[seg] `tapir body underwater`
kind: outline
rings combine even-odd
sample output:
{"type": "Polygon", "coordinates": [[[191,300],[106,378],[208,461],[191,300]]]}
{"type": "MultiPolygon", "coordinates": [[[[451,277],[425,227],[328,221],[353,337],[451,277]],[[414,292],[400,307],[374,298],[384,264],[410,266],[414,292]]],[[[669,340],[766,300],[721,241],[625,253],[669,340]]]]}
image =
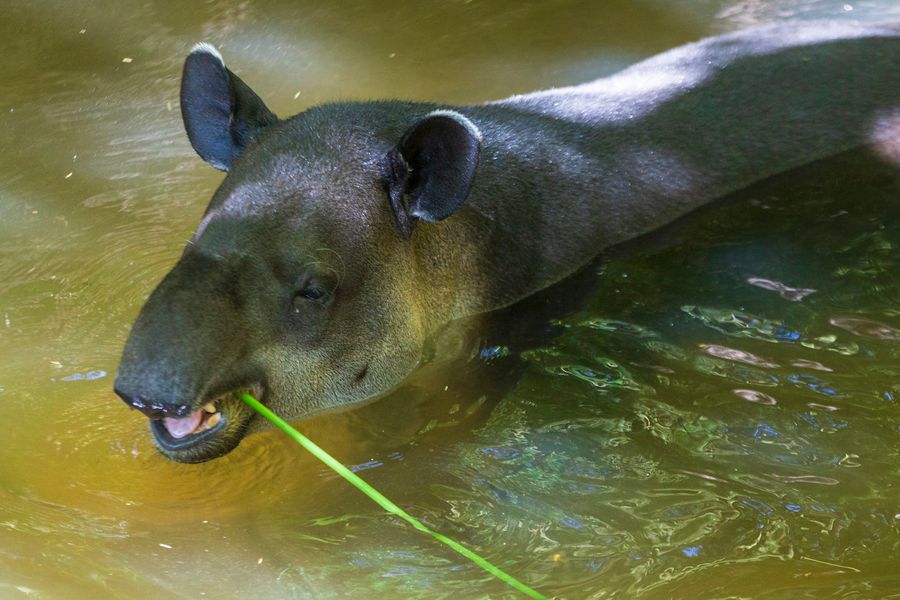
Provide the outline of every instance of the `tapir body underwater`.
{"type": "Polygon", "coordinates": [[[812,24],[776,25],[733,33],[676,48],[605,78],[574,87],[553,89],[477,105],[456,107],[396,101],[335,103],[315,107],[280,121],[245,83],[228,70],[214,47],[198,44],[186,59],[180,96],[184,123],[192,145],[203,159],[227,173],[179,262],[148,298],[126,343],[115,390],[129,404],[148,415],[158,448],[173,461],[202,462],[230,452],[248,432],[265,426],[233,393],[247,389],[288,420],[355,405],[390,392],[420,365],[426,341],[452,320],[504,307],[570,275],[605,248],[654,230],[713,200],[763,178],[857,147],[868,146],[889,161],[900,156],[900,29],[897,25],[812,24]]]}

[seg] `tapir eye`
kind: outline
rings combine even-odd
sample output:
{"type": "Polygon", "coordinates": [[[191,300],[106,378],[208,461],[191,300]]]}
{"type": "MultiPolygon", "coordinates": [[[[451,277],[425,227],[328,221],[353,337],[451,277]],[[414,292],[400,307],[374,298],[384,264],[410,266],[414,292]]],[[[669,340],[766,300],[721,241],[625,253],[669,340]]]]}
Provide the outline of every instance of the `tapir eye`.
{"type": "Polygon", "coordinates": [[[312,305],[321,305],[326,304],[330,296],[330,287],[322,284],[324,282],[309,280],[301,282],[297,287],[293,297],[293,306],[294,312],[300,312],[304,307],[312,305]]]}

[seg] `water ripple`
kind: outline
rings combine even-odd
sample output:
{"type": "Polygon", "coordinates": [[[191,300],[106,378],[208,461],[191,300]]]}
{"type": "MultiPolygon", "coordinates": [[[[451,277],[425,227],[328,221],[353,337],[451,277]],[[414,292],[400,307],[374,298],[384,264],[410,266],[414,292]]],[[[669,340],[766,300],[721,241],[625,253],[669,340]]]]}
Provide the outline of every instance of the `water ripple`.
{"type": "Polygon", "coordinates": [[[834,317],[829,319],[829,323],[835,326],[850,332],[861,337],[868,337],[885,340],[896,341],[900,341],[900,330],[884,323],[870,319],[859,317],[834,317]]]}
{"type": "Polygon", "coordinates": [[[699,320],[709,328],[731,337],[747,338],[776,343],[781,342],[794,342],[801,339],[801,333],[777,320],[768,319],[745,312],[737,310],[684,305],[682,311],[694,318],[699,320]]]}
{"type": "Polygon", "coordinates": [[[808,288],[794,288],[780,282],[763,278],[755,277],[750,277],[745,280],[752,285],[768,290],[777,292],[783,299],[794,302],[800,302],[806,297],[816,292],[816,289],[808,288]]]}

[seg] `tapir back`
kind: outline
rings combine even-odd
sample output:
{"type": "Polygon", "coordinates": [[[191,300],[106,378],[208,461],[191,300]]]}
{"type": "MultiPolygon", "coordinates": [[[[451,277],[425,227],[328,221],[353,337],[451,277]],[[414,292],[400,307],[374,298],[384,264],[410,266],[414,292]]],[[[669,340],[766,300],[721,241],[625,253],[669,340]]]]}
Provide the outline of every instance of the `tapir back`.
{"type": "Polygon", "coordinates": [[[484,133],[484,148],[475,185],[467,204],[476,210],[485,237],[496,240],[484,264],[492,281],[502,281],[490,300],[497,305],[510,303],[578,268],[605,247],[649,232],[708,202],[761,179],[852,148],[900,140],[900,31],[896,25],[815,24],[784,24],[741,31],[676,48],[608,77],[578,86],[538,92],[465,109],[484,133]]]}

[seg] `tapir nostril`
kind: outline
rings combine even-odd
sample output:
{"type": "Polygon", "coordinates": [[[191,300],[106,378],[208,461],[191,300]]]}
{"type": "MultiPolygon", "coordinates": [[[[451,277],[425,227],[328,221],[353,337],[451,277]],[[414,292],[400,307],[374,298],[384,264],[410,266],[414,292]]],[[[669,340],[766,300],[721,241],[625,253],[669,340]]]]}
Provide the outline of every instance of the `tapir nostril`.
{"type": "Polygon", "coordinates": [[[128,394],[116,388],[115,391],[126,404],[130,407],[139,410],[151,419],[160,419],[166,417],[181,417],[187,415],[191,410],[190,406],[182,404],[175,404],[157,401],[151,401],[138,395],[134,395],[128,394]]]}

